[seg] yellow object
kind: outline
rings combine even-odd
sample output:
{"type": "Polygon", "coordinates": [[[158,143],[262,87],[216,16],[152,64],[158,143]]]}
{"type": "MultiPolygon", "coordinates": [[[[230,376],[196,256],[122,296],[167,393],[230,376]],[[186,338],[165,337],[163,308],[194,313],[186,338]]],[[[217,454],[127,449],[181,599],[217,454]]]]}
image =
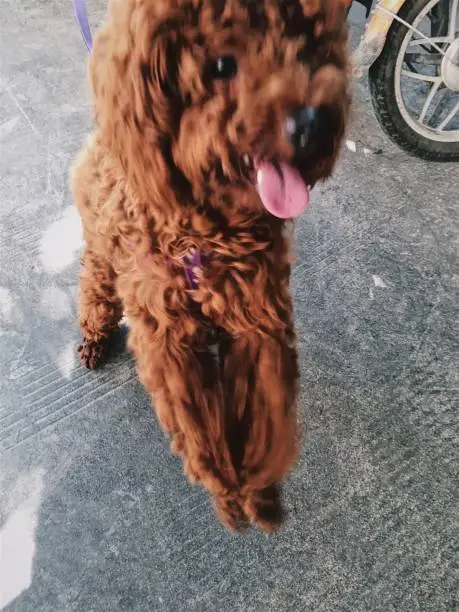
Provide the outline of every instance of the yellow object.
{"type": "Polygon", "coordinates": [[[381,53],[390,27],[393,21],[393,16],[383,11],[388,11],[396,15],[406,0],[379,0],[376,4],[370,17],[359,45],[353,57],[354,69],[354,76],[361,77],[369,68],[381,53]]]}

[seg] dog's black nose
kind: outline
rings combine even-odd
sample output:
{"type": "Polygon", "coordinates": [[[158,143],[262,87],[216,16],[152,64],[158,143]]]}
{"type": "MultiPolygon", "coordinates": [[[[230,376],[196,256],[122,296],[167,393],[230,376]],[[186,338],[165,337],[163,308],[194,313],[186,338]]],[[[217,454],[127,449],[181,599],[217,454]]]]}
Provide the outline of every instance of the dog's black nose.
{"type": "Polygon", "coordinates": [[[289,138],[293,145],[297,154],[301,154],[305,152],[308,146],[312,134],[317,126],[317,110],[309,106],[296,109],[286,120],[284,126],[286,136],[289,138]]]}

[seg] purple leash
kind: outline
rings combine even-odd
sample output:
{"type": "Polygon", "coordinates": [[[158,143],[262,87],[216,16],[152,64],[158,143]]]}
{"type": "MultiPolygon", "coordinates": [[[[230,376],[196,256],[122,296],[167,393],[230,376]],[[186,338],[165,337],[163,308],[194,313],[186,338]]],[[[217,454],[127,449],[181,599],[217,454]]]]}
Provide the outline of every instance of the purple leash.
{"type": "Polygon", "coordinates": [[[73,5],[75,13],[80,29],[83,38],[89,53],[92,49],[93,41],[87,13],[85,0],[72,0],[73,5]]]}

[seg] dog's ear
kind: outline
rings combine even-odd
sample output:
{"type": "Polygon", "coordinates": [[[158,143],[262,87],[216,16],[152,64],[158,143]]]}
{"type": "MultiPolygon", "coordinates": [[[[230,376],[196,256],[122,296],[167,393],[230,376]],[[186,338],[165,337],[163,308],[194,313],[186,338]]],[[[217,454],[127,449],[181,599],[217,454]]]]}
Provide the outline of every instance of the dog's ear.
{"type": "Polygon", "coordinates": [[[97,120],[103,124],[117,118],[124,122],[132,120],[139,125],[152,120],[158,127],[170,130],[171,126],[167,119],[176,115],[173,108],[179,101],[178,74],[180,50],[176,36],[176,30],[170,19],[153,29],[146,18],[146,23],[138,26],[134,32],[121,31],[117,36],[112,23],[100,31],[95,39],[94,48],[90,60],[90,79],[93,92],[97,120]]]}
{"type": "Polygon", "coordinates": [[[171,135],[180,115],[180,94],[178,86],[178,75],[180,52],[176,39],[178,29],[170,16],[165,20],[158,20],[157,13],[147,14],[147,9],[153,10],[154,3],[117,2],[117,11],[112,11],[106,24],[96,35],[90,61],[90,80],[93,92],[96,120],[104,144],[121,162],[124,171],[135,189],[147,193],[149,176],[158,176],[165,172],[165,165],[159,154],[166,138],[171,135]]]}
{"type": "Polygon", "coordinates": [[[142,66],[143,85],[145,89],[145,100],[148,107],[147,111],[153,116],[159,128],[170,133],[176,121],[180,114],[182,98],[178,82],[179,76],[179,67],[182,45],[177,33],[177,25],[172,19],[162,23],[152,35],[152,45],[148,55],[148,60],[142,66]]]}

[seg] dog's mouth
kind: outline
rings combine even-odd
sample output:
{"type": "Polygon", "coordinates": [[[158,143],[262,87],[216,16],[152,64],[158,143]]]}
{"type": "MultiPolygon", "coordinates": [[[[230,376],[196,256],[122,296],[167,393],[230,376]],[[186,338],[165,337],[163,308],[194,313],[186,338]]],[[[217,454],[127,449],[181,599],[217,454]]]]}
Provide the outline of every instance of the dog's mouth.
{"type": "Polygon", "coordinates": [[[261,201],[266,210],[278,218],[287,219],[296,217],[304,211],[309,203],[309,189],[299,171],[290,163],[283,161],[269,161],[252,158],[248,155],[243,155],[243,162],[259,195],[261,201]]]}

